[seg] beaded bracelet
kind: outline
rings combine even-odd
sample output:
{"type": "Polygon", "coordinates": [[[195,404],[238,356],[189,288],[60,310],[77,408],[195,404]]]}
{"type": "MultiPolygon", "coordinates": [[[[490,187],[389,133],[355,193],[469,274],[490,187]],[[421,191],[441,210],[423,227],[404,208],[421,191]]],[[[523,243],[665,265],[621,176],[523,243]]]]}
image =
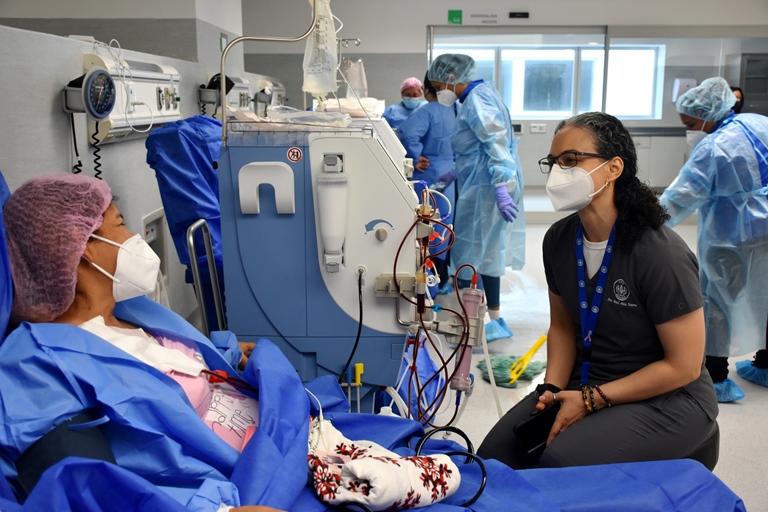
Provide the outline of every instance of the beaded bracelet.
{"type": "Polygon", "coordinates": [[[544,383],[536,386],[536,391],[539,396],[543,395],[545,391],[549,391],[553,393],[558,393],[562,391],[560,388],[550,383],[544,383]]]}
{"type": "Polygon", "coordinates": [[[594,412],[598,411],[594,398],[594,388],[591,386],[588,387],[589,392],[590,402],[592,408],[594,412]]]}
{"type": "Polygon", "coordinates": [[[595,385],[593,389],[597,390],[602,399],[604,400],[607,405],[607,407],[611,407],[613,405],[612,404],[608,398],[601,389],[599,385],[595,385]]]}
{"type": "Polygon", "coordinates": [[[590,413],[594,413],[596,411],[595,410],[590,403],[590,402],[587,396],[587,388],[585,385],[582,389],[582,398],[584,402],[586,410],[590,413]]]}

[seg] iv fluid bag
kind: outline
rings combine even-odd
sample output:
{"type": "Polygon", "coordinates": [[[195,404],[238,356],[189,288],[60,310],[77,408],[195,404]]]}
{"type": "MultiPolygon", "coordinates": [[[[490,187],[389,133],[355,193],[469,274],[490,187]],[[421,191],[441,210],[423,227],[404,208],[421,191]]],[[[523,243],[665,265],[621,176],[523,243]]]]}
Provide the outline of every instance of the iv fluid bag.
{"type": "Polygon", "coordinates": [[[307,40],[303,64],[304,76],[303,91],[308,92],[320,101],[324,100],[329,93],[335,92],[338,88],[336,76],[338,62],[336,51],[336,35],[330,5],[330,0],[318,0],[317,4],[318,14],[317,22],[312,33],[307,40]]]}
{"type": "Polygon", "coordinates": [[[347,98],[354,98],[356,93],[358,98],[368,98],[368,90],[367,79],[364,68],[363,61],[359,59],[356,61],[349,61],[346,73],[347,83],[348,81],[347,98]]]}

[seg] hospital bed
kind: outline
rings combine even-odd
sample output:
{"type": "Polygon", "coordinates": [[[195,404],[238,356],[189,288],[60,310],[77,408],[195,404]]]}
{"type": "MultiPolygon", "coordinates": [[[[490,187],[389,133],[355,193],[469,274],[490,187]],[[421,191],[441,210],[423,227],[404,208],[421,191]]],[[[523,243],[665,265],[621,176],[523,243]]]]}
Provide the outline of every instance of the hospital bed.
{"type": "MultiPolygon", "coordinates": [[[[284,431],[300,432],[310,414],[317,414],[317,407],[306,398],[305,385],[322,402],[325,416],[349,439],[369,439],[403,455],[412,454],[415,441],[425,432],[419,423],[402,418],[346,413],[349,405],[333,377],[325,376],[302,384],[289,361],[267,340],[259,343],[244,378],[261,385],[264,415],[274,415],[276,421],[263,424],[264,436],[258,446],[249,444],[230,478],[236,483],[243,498],[299,511],[331,510],[317,499],[312,488],[306,485],[306,472],[301,443],[285,447],[284,431]],[[293,454],[281,453],[280,445],[293,454]]],[[[515,471],[493,460],[485,461],[487,484],[480,498],[466,510],[487,511],[508,510],[512,503],[517,511],[590,511],[745,510],[742,501],[699,462],[685,459],[681,460],[569,468],[515,471]]],[[[166,511],[188,510],[164,488],[108,462],[67,456],[46,470],[23,505],[18,504],[5,479],[0,482],[0,509],[8,511],[23,510],[119,510],[166,511]]],[[[439,512],[457,510],[476,493],[484,478],[477,463],[463,463],[459,457],[457,461],[462,475],[462,485],[454,496],[428,509],[439,512]]],[[[0,332],[4,332],[10,312],[12,289],[3,232],[0,242],[0,332]]],[[[425,444],[425,453],[464,449],[451,441],[432,440],[425,444]]],[[[128,307],[153,308],[147,298],[138,298],[128,307]]],[[[8,197],[5,183],[0,179],[0,200],[8,197]]]]}

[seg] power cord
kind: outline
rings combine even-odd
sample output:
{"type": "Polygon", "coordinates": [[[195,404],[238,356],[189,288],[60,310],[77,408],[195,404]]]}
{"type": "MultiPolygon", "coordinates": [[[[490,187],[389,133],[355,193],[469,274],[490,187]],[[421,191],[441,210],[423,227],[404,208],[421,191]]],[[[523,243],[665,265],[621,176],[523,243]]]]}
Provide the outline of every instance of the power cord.
{"type": "Polygon", "coordinates": [[[94,177],[101,180],[102,171],[100,170],[101,166],[100,159],[101,161],[99,142],[99,140],[97,136],[99,132],[99,123],[98,120],[95,124],[95,128],[94,132],[91,137],[93,150],[94,160],[94,177]]]}
{"type": "Polygon", "coordinates": [[[78,174],[82,172],[82,161],[80,157],[76,138],[76,134],[74,118],[74,114],[70,112],[70,119],[72,136],[74,152],[77,160],[77,163],[74,164],[72,170],[73,174],[78,174]]]}
{"type": "MultiPolygon", "coordinates": [[[[356,338],[353,348],[347,361],[338,379],[340,385],[349,367],[358,347],[360,339],[363,322],[363,307],[362,284],[362,272],[358,271],[358,287],[359,309],[359,320],[356,338]]],[[[352,383],[346,383],[349,385],[352,383]]]]}

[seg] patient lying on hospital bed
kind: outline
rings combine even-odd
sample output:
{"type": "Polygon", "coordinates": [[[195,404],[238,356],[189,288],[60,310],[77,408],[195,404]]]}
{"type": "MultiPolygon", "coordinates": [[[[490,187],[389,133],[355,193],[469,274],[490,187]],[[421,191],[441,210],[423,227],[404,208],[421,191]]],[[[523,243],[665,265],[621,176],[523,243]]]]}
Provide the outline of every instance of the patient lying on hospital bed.
{"type": "MultiPolygon", "coordinates": [[[[30,180],[16,191],[4,209],[14,286],[13,319],[18,325],[0,345],[0,468],[21,497],[30,492],[30,511],[39,503],[56,503],[56,510],[177,510],[220,510],[261,511],[276,510],[321,511],[329,509],[317,496],[334,489],[326,483],[345,482],[343,496],[356,497],[349,491],[358,483],[335,478],[334,468],[320,465],[351,451],[368,450],[375,459],[396,455],[389,464],[396,466],[414,455],[407,441],[424,433],[419,423],[400,418],[344,413],[348,406],[333,377],[305,384],[318,398],[331,425],[321,434],[317,417],[311,433],[308,417],[318,415],[295,371],[275,345],[265,339],[258,342],[242,374],[234,370],[243,355],[232,333],[215,333],[210,341],[178,315],[142,296],[154,282],[155,256],[125,227],[105,183],[87,177],[60,175],[30,180]],[[68,432],[97,432],[107,449],[106,462],[67,459],[45,471],[22,464],[33,453],[47,454],[47,436],[58,428],[68,432]],[[223,382],[210,383],[207,372],[224,372],[223,382]],[[308,454],[315,480],[307,486],[308,454]],[[372,443],[350,443],[348,439],[368,439],[372,443]]],[[[600,507],[594,486],[610,479],[616,491],[630,499],[640,492],[651,510],[663,510],[659,502],[717,503],[717,510],[741,510],[740,500],[702,466],[678,461],[643,467],[590,468],[595,478],[585,481],[578,468],[559,470],[553,481],[550,474],[516,472],[496,461],[485,461],[486,474],[481,474],[478,464],[466,463],[455,469],[442,461],[434,471],[425,465],[423,475],[443,501],[434,510],[505,510],[513,501],[518,510],[558,511],[564,498],[547,486],[550,479],[560,488],[590,491],[589,510],[614,510],[615,501],[600,507]],[[444,492],[445,467],[461,478],[461,486],[444,492]],[[697,479],[693,498],[688,484],[682,475],[697,479]],[[486,490],[470,507],[464,507],[484,485],[486,490]]],[[[428,444],[428,454],[456,450],[456,443],[439,441],[428,444]]],[[[399,508],[427,505],[435,501],[427,496],[418,503],[401,501],[399,508]]],[[[389,486],[409,496],[409,482],[389,486]]],[[[580,510],[578,498],[566,497],[570,510],[580,510]]],[[[17,510],[6,504],[0,487],[0,507],[17,510]]]]}
{"type": "MultiPolygon", "coordinates": [[[[279,403],[298,412],[288,416],[266,397],[267,426],[260,426],[259,382],[252,386],[233,369],[255,344],[238,344],[230,332],[215,332],[210,341],[170,311],[144,298],[155,286],[160,261],[142,238],[128,230],[105,182],[78,175],[55,175],[30,180],[12,195],[4,209],[8,238],[8,249],[15,290],[11,320],[21,324],[0,346],[0,400],[5,431],[0,434],[3,472],[18,484],[22,495],[31,491],[47,465],[44,461],[65,445],[89,443],[93,440],[73,441],[73,432],[91,432],[103,446],[100,450],[87,449],[85,455],[113,462],[176,494],[180,501],[195,509],[252,503],[267,503],[286,508],[305,483],[308,466],[312,471],[319,496],[331,503],[357,498],[387,507],[408,496],[408,487],[389,485],[389,493],[374,500],[350,488],[363,486],[362,479],[343,480],[353,465],[378,475],[401,467],[389,480],[419,483],[423,474],[434,471],[439,481],[425,481],[432,495],[420,498],[421,507],[454,494],[461,476],[448,455],[403,458],[375,444],[349,441],[322,416],[314,421],[311,435],[308,430],[309,409],[303,388],[289,395],[299,382],[292,370],[286,377],[294,386],[276,383],[273,369],[258,371],[271,379],[269,384],[287,392],[279,403]],[[270,467],[259,462],[270,447],[276,454],[270,467]],[[240,454],[250,442],[259,447],[257,453],[240,454]],[[327,461],[340,457],[349,462],[339,465],[327,461]],[[314,459],[307,464],[307,444],[314,459]],[[252,474],[264,481],[254,485],[252,474]]],[[[264,360],[276,365],[283,356],[265,340],[255,352],[264,360]]]]}
{"type": "MultiPolygon", "coordinates": [[[[188,472],[201,481],[226,467],[233,454],[224,443],[239,453],[258,425],[258,403],[255,396],[230,385],[225,377],[209,378],[211,370],[235,375],[234,367],[244,364],[254,344],[243,344],[244,352],[230,333],[217,333],[208,344],[184,325],[169,311],[145,303],[146,309],[131,310],[130,301],[154,290],[160,261],[143,239],[128,230],[105,182],[77,175],[55,175],[27,181],[9,200],[4,210],[14,290],[12,322],[26,322],[3,343],[4,361],[13,361],[31,371],[2,372],[15,386],[14,396],[3,394],[5,432],[2,437],[4,473],[13,474],[11,463],[54,426],[85,411],[97,422],[111,420],[102,430],[119,441],[108,442],[118,463],[140,474],[164,474],[159,481],[176,479],[174,463],[155,464],[161,457],[149,458],[137,457],[125,440],[145,441],[153,452],[187,464],[183,439],[209,439],[208,453],[189,467],[188,472]],[[185,397],[201,420],[188,425],[188,432],[175,433],[176,443],[152,439],[161,433],[162,416],[186,408],[185,397]],[[141,401],[142,394],[172,395],[167,404],[168,411],[158,414],[141,401]],[[96,368],[85,370],[88,382],[66,371],[74,360],[96,368]],[[133,432],[130,436],[118,435],[127,427],[133,432]],[[54,344],[39,351],[49,339],[54,344]],[[68,391],[59,392],[63,384],[68,391]]],[[[19,474],[19,483],[29,491],[39,474],[19,474]]]]}

